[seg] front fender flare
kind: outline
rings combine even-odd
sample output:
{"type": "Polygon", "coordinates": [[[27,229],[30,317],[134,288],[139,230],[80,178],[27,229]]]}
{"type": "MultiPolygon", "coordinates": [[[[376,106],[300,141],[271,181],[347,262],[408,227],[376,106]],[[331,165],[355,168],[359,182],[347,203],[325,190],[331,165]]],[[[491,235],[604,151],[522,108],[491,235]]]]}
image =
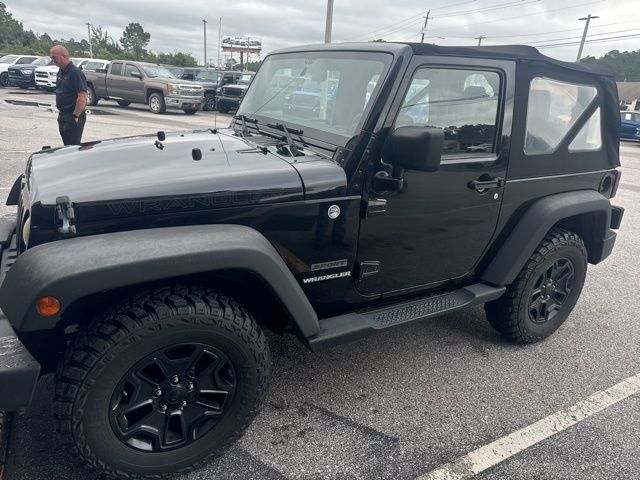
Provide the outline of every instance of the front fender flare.
{"type": "Polygon", "coordinates": [[[0,290],[0,306],[17,331],[46,330],[55,327],[65,309],[75,301],[93,293],[179,276],[219,270],[239,269],[253,272],[269,285],[287,309],[305,337],[310,337],[319,331],[317,315],[295,278],[273,246],[261,233],[249,227],[236,225],[203,225],[137,230],[66,239],[37,246],[20,255],[7,274],[0,290]],[[37,299],[46,294],[61,300],[63,310],[58,316],[40,317],[35,308],[37,299]]]}

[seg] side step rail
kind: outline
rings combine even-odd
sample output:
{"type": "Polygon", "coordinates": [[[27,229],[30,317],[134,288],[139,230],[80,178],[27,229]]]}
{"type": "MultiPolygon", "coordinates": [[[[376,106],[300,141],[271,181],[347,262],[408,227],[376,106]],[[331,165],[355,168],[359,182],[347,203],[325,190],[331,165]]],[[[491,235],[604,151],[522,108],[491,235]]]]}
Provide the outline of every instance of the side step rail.
{"type": "Polygon", "coordinates": [[[470,306],[480,304],[497,299],[504,293],[507,287],[494,287],[483,283],[479,283],[442,294],[402,302],[368,311],[350,313],[320,320],[320,332],[308,340],[312,350],[317,350],[367,336],[393,326],[434,317],[470,306]]]}

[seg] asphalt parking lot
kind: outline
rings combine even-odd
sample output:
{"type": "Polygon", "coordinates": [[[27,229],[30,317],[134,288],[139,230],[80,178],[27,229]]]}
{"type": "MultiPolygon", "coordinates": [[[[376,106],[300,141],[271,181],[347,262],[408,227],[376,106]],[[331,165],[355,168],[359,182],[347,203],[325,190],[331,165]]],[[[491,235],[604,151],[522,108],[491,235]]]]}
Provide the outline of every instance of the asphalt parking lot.
{"type": "MultiPolygon", "coordinates": [[[[319,353],[310,352],[291,336],[269,338],[275,366],[272,383],[264,408],[243,438],[218,460],[182,479],[207,479],[441,479],[640,479],[640,359],[640,282],[638,275],[640,248],[640,143],[622,144],[623,179],[614,203],[627,209],[614,251],[604,264],[589,267],[586,285],[574,312],[561,329],[544,342],[526,347],[509,344],[490,328],[480,307],[418,323],[398,327],[386,333],[319,353]],[[468,465],[484,463],[488,466],[474,474],[468,465]]],[[[41,378],[33,405],[12,420],[4,480],[76,480],[90,478],[61,446],[54,435],[50,411],[53,385],[51,375],[41,378]]],[[[41,93],[0,89],[0,191],[3,202],[15,178],[22,172],[29,153],[43,145],[60,146],[55,114],[48,107],[54,96],[41,93]]],[[[88,117],[84,140],[176,130],[226,125],[231,117],[204,111],[189,117],[179,111],[153,116],[144,106],[121,108],[113,102],[101,102],[88,117]]],[[[0,214],[10,213],[11,209],[2,205],[0,214]]]]}

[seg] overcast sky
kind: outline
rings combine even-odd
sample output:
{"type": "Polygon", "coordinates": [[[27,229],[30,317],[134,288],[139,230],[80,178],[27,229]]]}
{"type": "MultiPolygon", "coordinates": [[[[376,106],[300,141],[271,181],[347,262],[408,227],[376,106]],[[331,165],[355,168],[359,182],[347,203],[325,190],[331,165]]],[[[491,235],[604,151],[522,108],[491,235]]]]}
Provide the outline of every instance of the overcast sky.
{"type": "MultiPolygon", "coordinates": [[[[430,9],[425,41],[445,45],[474,45],[479,41],[474,37],[483,36],[482,44],[528,44],[538,47],[543,53],[564,60],[575,61],[584,22],[577,20],[590,14],[601,17],[592,20],[583,55],[599,56],[611,50],[640,50],[640,0],[397,0],[393,2],[378,0],[335,0],[333,20],[333,41],[367,41],[380,38],[390,41],[420,41],[424,18],[430,9]]],[[[115,40],[119,39],[125,26],[131,22],[139,22],[151,36],[149,48],[156,52],[190,51],[202,64],[203,56],[203,19],[207,19],[207,55],[215,64],[218,53],[218,20],[222,17],[221,37],[242,36],[261,40],[263,44],[262,56],[278,48],[324,41],[326,1],[244,0],[189,0],[185,1],[149,0],[3,0],[14,17],[36,33],[48,33],[55,38],[87,38],[87,22],[105,27],[115,40]]]]}

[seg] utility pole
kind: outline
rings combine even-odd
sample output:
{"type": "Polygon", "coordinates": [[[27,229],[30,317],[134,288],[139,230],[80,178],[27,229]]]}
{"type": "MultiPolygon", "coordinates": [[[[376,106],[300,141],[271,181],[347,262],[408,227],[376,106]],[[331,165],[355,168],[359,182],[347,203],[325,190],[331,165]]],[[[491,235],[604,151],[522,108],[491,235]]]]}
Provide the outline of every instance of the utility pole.
{"type": "Polygon", "coordinates": [[[331,43],[332,29],[333,6],[334,0],[327,0],[326,26],[325,33],[325,43],[331,43]]]}
{"type": "Polygon", "coordinates": [[[90,54],[90,58],[93,58],[92,40],[91,31],[91,24],[88,22],[86,23],[88,31],[89,46],[90,54]]]}
{"type": "Polygon", "coordinates": [[[421,44],[422,43],[424,43],[424,40],[427,26],[430,14],[430,9],[427,13],[426,17],[424,17],[425,19],[424,26],[422,30],[421,44]]]}
{"type": "Polygon", "coordinates": [[[591,19],[597,19],[601,17],[597,16],[593,16],[589,13],[587,17],[580,18],[579,20],[582,21],[586,20],[586,22],[581,42],[580,44],[576,62],[580,62],[584,45],[586,38],[588,29],[590,22],[591,19]]]}
{"type": "Polygon", "coordinates": [[[478,46],[482,46],[481,45],[482,40],[488,38],[486,37],[481,35],[477,37],[474,38],[478,40],[478,46]]]}
{"type": "Polygon", "coordinates": [[[207,65],[207,50],[206,31],[206,27],[207,23],[206,19],[203,19],[202,22],[203,22],[204,40],[204,64],[205,69],[207,65]]]}
{"type": "Polygon", "coordinates": [[[221,64],[221,23],[222,17],[219,17],[219,26],[218,35],[219,39],[218,44],[218,51],[217,66],[219,67],[221,64]]]}

